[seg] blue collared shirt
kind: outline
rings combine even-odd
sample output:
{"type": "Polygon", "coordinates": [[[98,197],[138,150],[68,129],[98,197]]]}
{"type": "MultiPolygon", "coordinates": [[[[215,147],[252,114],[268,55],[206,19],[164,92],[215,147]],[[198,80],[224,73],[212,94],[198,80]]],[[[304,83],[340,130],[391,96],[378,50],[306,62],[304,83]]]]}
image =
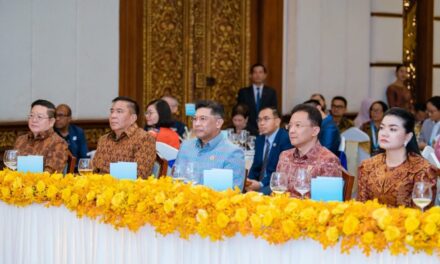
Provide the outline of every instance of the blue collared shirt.
{"type": "Polygon", "coordinates": [[[73,156],[77,157],[77,162],[82,158],[87,158],[87,151],[88,153],[87,143],[83,129],[77,126],[70,124],[68,128],[68,135],[64,138],[56,128],[54,129],[68,144],[69,149],[73,156]]]}
{"type": "Polygon", "coordinates": [[[237,186],[242,189],[244,180],[245,170],[245,163],[243,151],[228,140],[220,133],[219,135],[212,139],[202,147],[201,141],[198,139],[193,139],[182,142],[175,164],[183,164],[189,162],[194,162],[194,173],[200,175],[202,181],[203,171],[216,168],[221,169],[229,169],[233,170],[233,183],[234,187],[237,186]]]}

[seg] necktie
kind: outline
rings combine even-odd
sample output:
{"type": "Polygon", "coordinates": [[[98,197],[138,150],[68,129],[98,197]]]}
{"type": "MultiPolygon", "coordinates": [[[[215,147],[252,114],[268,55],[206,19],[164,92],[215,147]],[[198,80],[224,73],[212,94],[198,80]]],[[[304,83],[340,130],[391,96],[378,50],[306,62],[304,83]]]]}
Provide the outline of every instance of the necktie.
{"type": "Polygon", "coordinates": [[[261,181],[264,177],[266,173],[266,169],[268,161],[268,159],[270,148],[270,143],[268,139],[266,139],[265,149],[263,157],[263,163],[261,169],[259,180],[261,181]]]}
{"type": "Polygon", "coordinates": [[[260,88],[258,87],[255,89],[257,90],[256,97],[256,105],[257,115],[260,109],[260,88]]]}

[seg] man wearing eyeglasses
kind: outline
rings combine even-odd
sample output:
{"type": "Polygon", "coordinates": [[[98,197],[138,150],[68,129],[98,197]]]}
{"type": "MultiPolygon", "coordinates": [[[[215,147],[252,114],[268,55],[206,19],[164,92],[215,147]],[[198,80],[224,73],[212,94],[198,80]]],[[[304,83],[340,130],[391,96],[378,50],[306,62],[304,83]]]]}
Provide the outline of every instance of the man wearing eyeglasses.
{"type": "Polygon", "coordinates": [[[120,96],[113,99],[110,111],[109,118],[110,127],[112,131],[104,135],[99,139],[97,149],[92,162],[94,172],[101,173],[110,173],[110,163],[121,162],[137,162],[137,177],[146,178],[151,175],[156,155],[155,139],[147,132],[137,126],[136,121],[139,115],[139,107],[136,101],[128,97],[120,96]]]}
{"type": "Polygon", "coordinates": [[[196,103],[196,113],[192,120],[193,132],[197,138],[189,140],[183,142],[180,148],[175,164],[180,166],[184,166],[189,163],[194,163],[195,167],[194,172],[201,181],[204,170],[215,169],[231,169],[233,172],[233,185],[242,189],[244,181],[245,166],[244,153],[240,148],[234,145],[226,138],[221,133],[221,129],[224,122],[224,110],[223,106],[216,102],[212,101],[200,101],[196,103]]]}
{"type": "Polygon", "coordinates": [[[77,162],[82,158],[87,158],[87,151],[88,153],[87,143],[83,129],[75,125],[71,124],[72,116],[71,108],[66,104],[61,104],[56,107],[56,111],[55,115],[56,119],[55,124],[55,130],[68,144],[69,149],[73,156],[77,157],[77,162]]]}
{"type": "Polygon", "coordinates": [[[44,170],[51,173],[58,172],[63,172],[67,162],[68,154],[68,147],[66,142],[54,132],[53,128],[55,121],[55,106],[49,101],[40,99],[33,102],[31,106],[31,111],[28,117],[28,125],[30,132],[17,138],[14,149],[18,150],[19,155],[23,156],[30,155],[36,155],[43,156],[44,170]]]}
{"type": "Polygon", "coordinates": [[[342,133],[349,128],[353,127],[354,125],[353,121],[344,116],[347,110],[347,101],[344,97],[340,96],[336,96],[332,99],[331,104],[331,115],[340,132],[341,133],[342,133]]]}
{"type": "Polygon", "coordinates": [[[271,175],[276,169],[280,153],[285,150],[292,148],[287,131],[283,128],[280,128],[281,119],[277,109],[268,107],[261,110],[258,117],[257,122],[260,134],[256,139],[255,146],[255,153],[252,165],[249,172],[248,178],[246,182],[246,191],[256,191],[261,192],[267,195],[271,193],[270,184],[271,175]]]}
{"type": "MultiPolygon", "coordinates": [[[[311,105],[304,104],[300,104],[293,109],[291,118],[288,126],[290,142],[295,148],[281,152],[276,171],[281,172],[288,176],[290,182],[296,181],[296,172],[300,169],[304,169],[311,178],[318,176],[328,176],[341,177],[341,169],[338,157],[329,150],[321,145],[318,139],[318,135],[321,128],[322,117],[320,111],[311,105]]],[[[293,197],[301,198],[301,195],[293,188],[294,184],[289,184],[288,190],[293,197]]]]}

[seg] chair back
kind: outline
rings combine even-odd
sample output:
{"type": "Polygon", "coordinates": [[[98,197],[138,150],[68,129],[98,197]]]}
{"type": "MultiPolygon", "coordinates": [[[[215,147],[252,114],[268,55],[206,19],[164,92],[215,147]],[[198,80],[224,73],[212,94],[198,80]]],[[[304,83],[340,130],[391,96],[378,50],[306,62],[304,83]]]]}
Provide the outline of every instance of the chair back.
{"type": "Polygon", "coordinates": [[[162,142],[156,142],[156,150],[161,156],[163,158],[167,160],[175,160],[177,157],[178,149],[175,148],[169,145],[162,142]]]}
{"type": "Polygon", "coordinates": [[[72,155],[72,154],[68,149],[68,155],[66,167],[64,171],[64,174],[71,173],[72,175],[75,171],[75,168],[77,159],[76,157],[72,155]]]}
{"type": "Polygon", "coordinates": [[[346,170],[342,169],[341,171],[344,182],[343,193],[343,197],[344,201],[347,201],[351,199],[352,197],[352,193],[355,177],[349,174],[346,170]]]}
{"type": "Polygon", "coordinates": [[[168,166],[168,161],[162,157],[161,157],[159,153],[156,153],[156,158],[153,166],[153,170],[152,174],[157,178],[168,175],[167,174],[168,166]]]}

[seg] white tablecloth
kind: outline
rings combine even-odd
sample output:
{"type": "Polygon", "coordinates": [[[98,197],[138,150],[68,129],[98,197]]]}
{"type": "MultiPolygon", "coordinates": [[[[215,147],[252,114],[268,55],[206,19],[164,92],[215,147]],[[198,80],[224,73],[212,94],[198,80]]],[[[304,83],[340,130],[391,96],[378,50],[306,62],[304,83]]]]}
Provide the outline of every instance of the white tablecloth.
{"type": "Polygon", "coordinates": [[[188,240],[181,239],[176,233],[165,237],[155,232],[151,227],[147,226],[134,233],[126,229],[115,230],[112,226],[87,218],[80,219],[72,212],[63,207],[55,207],[47,208],[37,204],[22,208],[8,205],[0,201],[0,263],[42,263],[46,264],[75,263],[107,263],[205,263],[209,264],[222,263],[262,263],[266,264],[277,263],[356,263],[396,263],[400,264],[409,263],[440,263],[440,258],[421,253],[404,256],[392,256],[387,252],[372,255],[367,257],[358,250],[353,250],[350,255],[340,253],[339,246],[323,250],[321,245],[309,239],[293,241],[280,245],[270,245],[264,240],[251,237],[245,237],[238,235],[220,242],[215,242],[195,236],[188,240]]]}

